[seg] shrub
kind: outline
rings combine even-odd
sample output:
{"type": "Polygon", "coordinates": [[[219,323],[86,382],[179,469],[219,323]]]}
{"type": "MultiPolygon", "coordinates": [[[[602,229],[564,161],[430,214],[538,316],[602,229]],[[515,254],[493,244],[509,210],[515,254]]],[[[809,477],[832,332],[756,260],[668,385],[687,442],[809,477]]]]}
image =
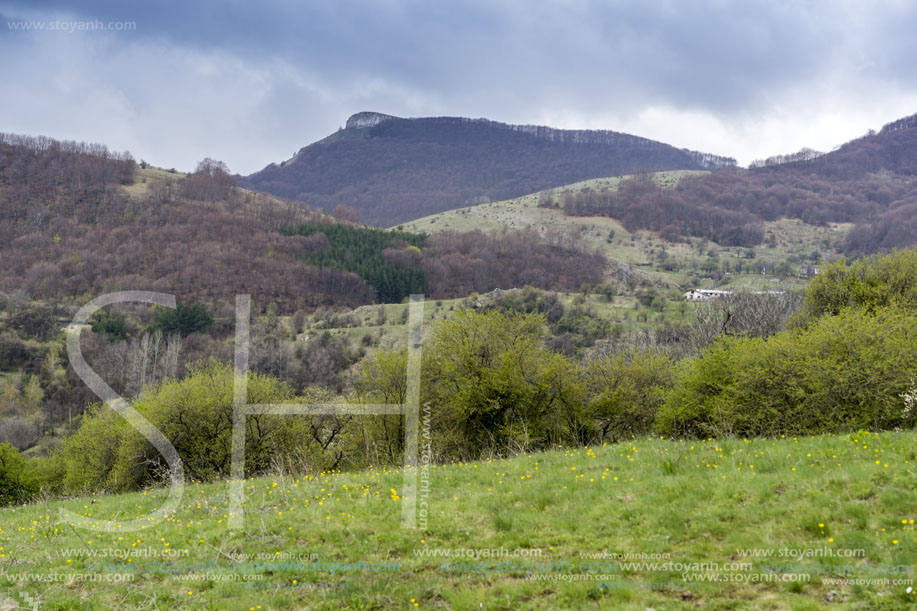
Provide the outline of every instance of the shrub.
{"type": "Polygon", "coordinates": [[[37,304],[32,304],[29,308],[21,311],[15,314],[10,318],[9,323],[11,327],[18,330],[26,337],[34,338],[40,341],[47,341],[53,338],[57,332],[56,320],[52,309],[46,306],[37,304]]]}
{"type": "Polygon", "coordinates": [[[124,318],[116,314],[100,311],[94,315],[91,328],[92,332],[100,335],[104,334],[110,342],[116,342],[126,340],[128,333],[126,323],[124,318]]]}
{"type": "Polygon", "coordinates": [[[26,459],[20,455],[16,448],[7,443],[1,443],[0,448],[0,506],[7,505],[26,500],[34,493],[34,488],[28,480],[25,473],[26,459]]]}
{"type": "MultiPolygon", "coordinates": [[[[205,481],[229,476],[231,456],[233,373],[229,366],[213,361],[191,365],[186,379],[169,381],[142,395],[133,406],[169,439],[182,459],[186,478],[205,481]]],[[[168,469],[166,461],[151,444],[114,411],[96,405],[83,419],[77,432],[63,443],[58,451],[63,464],[63,489],[76,493],[94,490],[132,490],[161,481],[168,469]]],[[[337,466],[347,458],[347,453],[333,444],[344,436],[349,419],[325,417],[249,415],[246,419],[246,473],[262,473],[282,465],[289,467],[294,464],[316,470],[337,466]]],[[[248,403],[268,404],[291,402],[294,398],[291,389],[283,383],[267,376],[250,373],[248,381],[248,403]]],[[[305,400],[315,402],[332,402],[329,393],[309,390],[305,400]]]]}
{"type": "Polygon", "coordinates": [[[105,408],[98,403],[89,408],[83,416],[76,432],[62,443],[58,451],[63,466],[62,483],[69,492],[78,493],[108,489],[112,488],[110,475],[117,459],[118,450],[129,428],[125,420],[116,413],[105,408]]]}
{"type": "Polygon", "coordinates": [[[13,371],[19,369],[31,373],[38,373],[44,360],[47,351],[40,344],[33,340],[23,340],[15,333],[11,331],[0,331],[0,371],[13,371]]]}
{"type": "Polygon", "coordinates": [[[658,412],[663,404],[667,393],[673,386],[675,378],[675,368],[670,358],[663,354],[648,350],[636,350],[601,357],[590,363],[587,374],[593,397],[589,404],[589,412],[595,423],[599,442],[609,439],[613,441],[629,438],[633,435],[644,435],[651,432],[658,412]]]}
{"type": "Polygon", "coordinates": [[[818,274],[808,284],[801,321],[811,320],[819,316],[836,314],[846,307],[864,308],[868,310],[894,305],[917,310],[917,247],[886,255],[879,255],[857,260],[848,266],[844,259],[823,267],[818,274]]]}
{"type": "Polygon", "coordinates": [[[505,313],[512,312],[543,315],[547,321],[550,335],[546,340],[547,346],[553,351],[562,353],[567,356],[575,356],[582,353],[585,349],[593,346],[598,339],[606,337],[609,330],[609,321],[597,315],[593,308],[586,304],[583,294],[576,295],[573,300],[575,305],[565,308],[556,293],[546,292],[526,286],[520,291],[506,291],[483,307],[483,311],[497,310],[505,313]]]}
{"type": "MultiPolygon", "coordinates": [[[[232,394],[232,371],[227,365],[213,362],[193,366],[184,380],[166,382],[156,392],[140,397],[134,408],[152,422],[174,445],[184,464],[186,477],[206,481],[229,476],[233,403],[232,394]]],[[[119,489],[134,489],[148,484],[167,469],[166,461],[147,440],[131,428],[118,448],[117,457],[111,473],[112,483],[119,489]]],[[[269,468],[271,460],[266,442],[276,431],[276,420],[260,416],[251,416],[246,419],[246,467],[257,472],[269,468]]],[[[277,380],[259,374],[250,374],[248,384],[248,403],[280,403],[293,397],[291,391],[277,380]]]]}
{"type": "Polygon", "coordinates": [[[640,304],[646,307],[650,307],[654,300],[657,296],[658,292],[655,288],[649,287],[651,288],[641,288],[636,290],[635,293],[637,300],[640,304]]]}
{"type": "Polygon", "coordinates": [[[583,414],[584,390],[577,371],[568,359],[547,349],[542,343],[545,321],[543,316],[460,310],[453,319],[440,322],[433,330],[423,363],[423,401],[431,403],[438,450],[446,457],[478,457],[483,453],[500,454],[540,448],[559,442],[583,442],[590,431],[583,414]]]}
{"type": "Polygon", "coordinates": [[[909,381],[917,375],[917,315],[902,309],[887,308],[870,312],[847,309],[837,316],[822,318],[808,328],[782,332],[770,338],[720,338],[701,357],[686,364],[674,391],[668,397],[658,422],[660,432],[678,436],[817,434],[863,429],[878,430],[914,426],[917,414],[906,411],[903,396],[909,389],[909,381]]]}
{"type": "MultiPolygon", "coordinates": [[[[359,397],[364,400],[384,404],[396,404],[405,402],[407,389],[407,366],[408,356],[406,347],[396,350],[378,350],[362,362],[355,378],[354,385],[359,397]]],[[[362,424],[371,440],[371,455],[366,457],[374,463],[396,464],[402,460],[404,445],[404,419],[401,415],[391,416],[387,415],[366,419],[362,424]]]]}

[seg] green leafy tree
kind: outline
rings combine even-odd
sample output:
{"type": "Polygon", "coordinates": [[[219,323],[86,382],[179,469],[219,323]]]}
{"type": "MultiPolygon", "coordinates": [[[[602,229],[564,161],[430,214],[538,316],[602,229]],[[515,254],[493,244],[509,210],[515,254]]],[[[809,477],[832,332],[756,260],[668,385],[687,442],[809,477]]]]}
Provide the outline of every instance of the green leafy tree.
{"type": "Polygon", "coordinates": [[[20,455],[16,448],[8,443],[1,443],[0,448],[0,506],[8,505],[26,500],[35,492],[34,488],[28,480],[26,473],[26,459],[20,455]]]}
{"type": "Polygon", "coordinates": [[[42,305],[34,305],[12,316],[9,322],[10,326],[20,331],[24,336],[37,339],[40,341],[47,341],[53,338],[57,331],[57,327],[55,317],[53,311],[49,307],[42,305]]]}
{"type": "Polygon", "coordinates": [[[105,335],[110,342],[117,342],[125,340],[128,333],[125,319],[121,316],[102,311],[94,316],[91,328],[94,334],[105,335]]]}
{"type": "MultiPolygon", "coordinates": [[[[362,363],[355,380],[355,388],[361,400],[389,404],[405,403],[407,388],[407,348],[395,350],[380,350],[375,352],[362,363]]],[[[404,445],[404,417],[399,416],[382,416],[361,420],[361,429],[367,454],[374,464],[383,463],[396,464],[402,460],[404,445]]]]}
{"type": "Polygon", "coordinates": [[[917,247],[885,255],[879,255],[857,260],[849,264],[843,259],[822,267],[819,273],[808,284],[802,313],[797,323],[810,321],[820,316],[837,314],[843,309],[849,307],[863,308],[869,310],[891,305],[917,309],[917,247]]]}
{"type": "MultiPolygon", "coordinates": [[[[212,361],[190,366],[189,376],[181,380],[169,380],[156,389],[143,394],[133,406],[172,442],[184,464],[186,477],[204,481],[229,476],[233,404],[233,371],[228,365],[212,361]]],[[[77,432],[60,446],[60,455],[64,465],[64,489],[73,492],[96,490],[132,490],[161,481],[168,468],[164,459],[152,445],[116,413],[104,407],[96,406],[83,419],[77,432]]],[[[308,447],[311,437],[309,418],[257,415],[246,417],[246,470],[250,473],[265,472],[308,447]]],[[[251,403],[281,403],[293,400],[293,393],[285,384],[267,376],[249,373],[247,400],[251,403]]]]}
{"type": "Polygon", "coordinates": [[[196,332],[205,332],[213,326],[213,318],[200,303],[190,305],[179,303],[176,308],[158,308],[154,315],[154,319],[148,331],[161,330],[165,336],[169,333],[178,333],[183,337],[196,332]]]}
{"type": "Polygon", "coordinates": [[[538,315],[506,314],[498,311],[478,312],[460,309],[452,319],[439,322],[432,331],[423,364],[423,401],[430,401],[439,445],[444,455],[452,457],[477,457],[483,453],[504,454],[587,438],[590,429],[583,415],[584,389],[575,367],[568,359],[545,348],[542,341],[546,319],[538,315]]]}
{"type": "Polygon", "coordinates": [[[589,412],[595,423],[599,441],[616,441],[650,433],[655,425],[656,417],[675,381],[676,369],[671,359],[665,355],[649,350],[637,350],[602,356],[588,364],[587,372],[591,398],[589,412]]]}
{"type": "Polygon", "coordinates": [[[767,339],[726,337],[719,339],[699,358],[687,363],[674,390],[668,397],[658,419],[659,431],[678,436],[817,434],[863,429],[880,430],[914,426],[917,414],[906,409],[903,397],[917,374],[917,315],[901,308],[883,308],[873,311],[846,309],[836,316],[823,317],[808,327],[781,332],[767,339]]]}

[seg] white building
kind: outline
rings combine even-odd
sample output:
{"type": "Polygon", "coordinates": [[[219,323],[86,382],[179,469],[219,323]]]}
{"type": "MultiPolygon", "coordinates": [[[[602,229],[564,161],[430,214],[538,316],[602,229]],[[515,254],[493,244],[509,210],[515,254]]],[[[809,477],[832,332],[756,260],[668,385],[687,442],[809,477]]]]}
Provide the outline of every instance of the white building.
{"type": "Polygon", "coordinates": [[[685,301],[705,301],[723,296],[732,294],[732,292],[728,291],[712,289],[692,289],[684,294],[685,301]]]}

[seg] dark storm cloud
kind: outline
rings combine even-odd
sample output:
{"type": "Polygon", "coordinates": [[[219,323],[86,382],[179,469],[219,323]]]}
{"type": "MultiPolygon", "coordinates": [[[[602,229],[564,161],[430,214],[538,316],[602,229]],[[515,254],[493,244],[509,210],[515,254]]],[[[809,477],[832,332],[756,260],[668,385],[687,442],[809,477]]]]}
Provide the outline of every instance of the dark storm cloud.
{"type": "MultiPolygon", "coordinates": [[[[143,121],[141,108],[162,116],[170,87],[199,88],[202,99],[223,91],[213,104],[245,106],[251,135],[263,134],[261,143],[233,154],[247,172],[325,134],[357,110],[369,109],[398,114],[463,114],[524,123],[543,117],[563,117],[591,128],[597,120],[622,122],[601,127],[644,126],[647,109],[663,109],[674,126],[681,113],[695,113],[746,131],[755,127],[747,121],[785,120],[785,112],[845,113],[847,106],[862,106],[863,88],[914,95],[916,9],[906,2],[659,1],[620,2],[446,1],[198,2],[127,3],[104,0],[77,2],[46,0],[17,4],[0,2],[7,20],[49,18],[136,22],[136,30],[89,37],[85,60],[92,79],[110,92],[109,104],[122,103],[131,120],[143,121]],[[147,78],[116,72],[125,68],[111,57],[118,52],[150,64],[147,78]]],[[[64,37],[5,31],[0,38],[0,51],[11,60],[34,53],[34,46],[59,47],[59,53],[73,52],[75,42],[64,37]]],[[[201,118],[201,135],[214,133],[208,122],[241,118],[233,109],[214,108],[212,117],[201,118]]],[[[175,121],[191,121],[196,115],[193,99],[173,104],[175,121]]],[[[647,134],[697,149],[710,142],[678,142],[679,135],[647,134]]],[[[740,140],[724,127],[719,142],[740,140]]],[[[742,155],[745,151],[719,149],[714,152],[742,155]]],[[[233,145],[221,134],[219,145],[233,145]]],[[[75,87],[72,95],[89,95],[75,87]]],[[[186,90],[178,98],[194,97],[186,90]]]]}
{"type": "Polygon", "coordinates": [[[604,95],[677,99],[683,104],[730,110],[757,101],[763,91],[816,74],[832,58],[831,45],[839,41],[824,15],[771,1],[759,2],[637,2],[633,3],[581,2],[541,4],[533,2],[326,2],[206,3],[42,2],[29,3],[29,8],[76,14],[87,19],[136,21],[139,27],[124,38],[146,37],[201,50],[220,49],[255,61],[278,57],[317,72],[329,83],[345,82],[355,75],[383,77],[446,95],[462,94],[469,88],[499,92],[499,97],[527,97],[533,89],[545,95],[560,88],[581,96],[586,89],[604,95]]]}

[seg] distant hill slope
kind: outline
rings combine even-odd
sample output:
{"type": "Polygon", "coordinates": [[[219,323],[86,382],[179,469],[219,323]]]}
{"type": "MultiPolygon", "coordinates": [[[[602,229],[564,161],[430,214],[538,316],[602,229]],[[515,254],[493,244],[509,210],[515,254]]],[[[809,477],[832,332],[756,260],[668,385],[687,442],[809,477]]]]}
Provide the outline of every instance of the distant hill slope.
{"type": "Polygon", "coordinates": [[[867,135],[848,142],[825,154],[813,159],[777,165],[769,169],[803,168],[825,177],[851,179],[882,171],[908,176],[917,176],[917,113],[886,124],[878,133],[872,131],[867,135]]]}
{"type": "Polygon", "coordinates": [[[599,284],[607,262],[602,256],[579,248],[577,243],[563,235],[542,236],[530,231],[488,236],[479,231],[427,237],[359,227],[336,221],[306,206],[238,188],[227,173],[202,169],[188,176],[137,165],[128,153],[111,153],[104,146],[0,133],[0,295],[16,293],[36,299],[60,300],[118,290],[154,290],[175,294],[181,301],[198,301],[220,307],[239,293],[250,293],[262,309],[273,303],[281,313],[320,307],[353,307],[378,300],[398,302],[409,293],[420,292],[437,299],[526,285],[553,290],[575,290],[584,283],[599,284]]]}
{"type": "Polygon", "coordinates": [[[735,166],[735,159],[680,149],[641,137],[611,131],[563,130],[527,125],[510,125],[487,120],[447,117],[406,119],[365,111],[349,118],[344,129],[299,151],[290,161],[271,165],[241,180],[244,186],[330,210],[342,202],[358,211],[363,223],[387,226],[475,203],[513,198],[544,189],[593,178],[627,174],[639,171],[704,170],[735,166]]]}
{"type": "Polygon", "coordinates": [[[727,177],[683,183],[685,199],[709,200],[708,192],[716,192],[716,203],[728,209],[752,213],[766,219],[776,217],[799,218],[809,223],[852,222],[856,224],[842,247],[850,256],[910,247],[917,244],[917,113],[887,124],[878,132],[847,142],[833,151],[813,159],[736,173],[727,177]]]}
{"type": "Polygon", "coordinates": [[[775,222],[796,219],[812,227],[852,227],[841,244],[832,245],[852,256],[909,247],[917,244],[917,117],[912,116],[889,124],[883,130],[849,142],[831,152],[813,158],[749,169],[724,168],[711,172],[678,172],[677,186],[670,190],[640,174],[622,182],[589,180],[575,188],[565,188],[562,197],[539,197],[531,202],[537,209],[490,207],[469,208],[417,220],[409,228],[429,232],[445,227],[467,226],[481,220],[483,227],[501,223],[510,228],[525,226],[596,225],[596,218],[613,219],[631,233],[647,229],[670,243],[685,242],[689,238],[710,240],[722,246],[750,248],[771,240],[775,222]],[[551,217],[550,208],[556,208],[564,217],[562,221],[551,217]]]}
{"type": "MultiPolygon", "coordinates": [[[[749,249],[698,239],[672,242],[664,239],[656,232],[626,228],[619,219],[603,215],[595,216],[567,215],[561,204],[569,198],[587,194],[617,194],[619,184],[635,179],[631,176],[588,180],[517,198],[447,211],[398,225],[399,229],[432,235],[473,230],[495,232],[532,229],[543,235],[556,231],[575,232],[584,246],[598,250],[613,264],[611,275],[616,275],[622,267],[631,271],[638,270],[654,280],[673,287],[688,283],[709,260],[708,253],[715,250],[721,260],[732,262],[745,261],[755,274],[742,275],[733,267],[733,285],[753,290],[794,288],[796,280],[778,283],[775,277],[761,275],[762,269],[775,271],[784,261],[793,261],[796,266],[803,261],[818,262],[808,259],[814,251],[832,258],[840,255],[833,248],[841,243],[853,227],[853,223],[828,223],[822,226],[806,223],[798,219],[782,218],[763,222],[762,226],[768,241],[767,248],[757,248],[754,259],[745,259],[749,249]]],[[[666,194],[674,194],[682,182],[712,176],[710,172],[688,171],[671,171],[651,175],[666,194]]]]}
{"type": "Polygon", "coordinates": [[[270,196],[228,187],[211,198],[195,199],[189,188],[194,178],[151,168],[139,168],[127,153],[113,154],[103,146],[0,133],[0,278],[0,293],[22,292],[32,298],[58,300],[106,293],[115,290],[152,290],[175,294],[179,300],[217,304],[230,303],[236,293],[251,293],[258,308],[274,302],[281,311],[322,306],[354,306],[372,301],[374,291],[359,276],[345,271],[308,266],[300,258],[311,246],[301,237],[282,235],[279,228],[298,223],[332,220],[299,204],[282,202],[270,196]]]}

